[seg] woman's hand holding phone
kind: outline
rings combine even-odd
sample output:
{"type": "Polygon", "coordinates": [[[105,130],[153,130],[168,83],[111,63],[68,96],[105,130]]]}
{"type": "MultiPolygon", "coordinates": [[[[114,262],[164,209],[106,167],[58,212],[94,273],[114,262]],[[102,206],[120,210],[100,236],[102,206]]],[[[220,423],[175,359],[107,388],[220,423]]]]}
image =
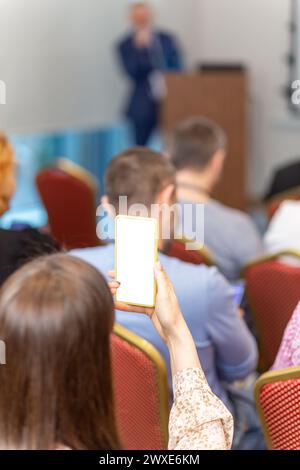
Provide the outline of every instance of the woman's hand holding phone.
{"type": "MultiPolygon", "coordinates": [[[[157,285],[157,292],[155,308],[137,307],[115,301],[115,309],[127,312],[134,312],[148,315],[151,319],[157,331],[161,337],[166,343],[170,353],[172,368],[174,373],[185,368],[189,368],[200,367],[198,356],[192,337],[181,312],[179,304],[172,284],[159,261],[155,267],[155,277],[157,285]]],[[[120,284],[116,281],[112,281],[110,284],[111,293],[115,295],[120,284]]],[[[112,270],[109,274],[114,280],[115,274],[112,270]]]]}
{"type": "MultiPolygon", "coordinates": [[[[155,277],[157,284],[157,295],[155,308],[150,308],[130,305],[115,301],[115,308],[118,310],[145,314],[149,316],[158,332],[164,341],[167,342],[169,337],[176,335],[180,327],[180,323],[184,322],[184,320],[173,287],[160,262],[157,262],[155,268],[155,277]]],[[[110,285],[112,294],[115,295],[117,290],[120,285],[117,281],[113,281],[110,285]]],[[[115,275],[112,270],[109,274],[113,279],[115,275]]]]}

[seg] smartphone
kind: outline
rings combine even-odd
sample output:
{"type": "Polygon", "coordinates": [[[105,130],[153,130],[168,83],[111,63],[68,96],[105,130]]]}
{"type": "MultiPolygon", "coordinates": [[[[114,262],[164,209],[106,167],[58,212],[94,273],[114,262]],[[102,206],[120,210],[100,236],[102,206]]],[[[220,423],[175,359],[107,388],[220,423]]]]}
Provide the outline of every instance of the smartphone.
{"type": "Polygon", "coordinates": [[[149,307],[154,307],[156,298],[156,285],[154,271],[155,264],[158,258],[158,223],[156,219],[151,218],[124,216],[117,216],[115,223],[115,266],[116,280],[121,283],[116,295],[116,300],[131,305],[149,307]]]}

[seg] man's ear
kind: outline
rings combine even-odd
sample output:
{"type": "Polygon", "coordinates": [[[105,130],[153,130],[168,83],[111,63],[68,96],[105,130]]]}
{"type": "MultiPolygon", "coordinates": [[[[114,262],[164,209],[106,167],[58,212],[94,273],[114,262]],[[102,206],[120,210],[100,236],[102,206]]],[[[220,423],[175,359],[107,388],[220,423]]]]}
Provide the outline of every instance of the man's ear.
{"type": "Polygon", "coordinates": [[[162,190],[158,196],[156,202],[159,204],[165,204],[170,205],[176,202],[176,187],[174,184],[170,184],[162,190]]]}
{"type": "Polygon", "coordinates": [[[226,156],[226,153],[224,149],[219,149],[214,155],[212,161],[212,166],[216,173],[220,176],[222,172],[223,169],[226,156]]]}
{"type": "Polygon", "coordinates": [[[105,195],[101,197],[101,204],[103,208],[108,214],[110,217],[114,218],[115,216],[115,211],[110,203],[109,199],[107,195],[105,195]]]}

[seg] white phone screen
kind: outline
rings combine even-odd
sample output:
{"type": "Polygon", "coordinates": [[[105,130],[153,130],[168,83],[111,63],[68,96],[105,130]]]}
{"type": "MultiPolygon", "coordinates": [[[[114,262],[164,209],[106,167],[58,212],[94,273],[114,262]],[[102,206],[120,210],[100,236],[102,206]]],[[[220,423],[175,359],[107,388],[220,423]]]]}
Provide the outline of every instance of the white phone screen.
{"type": "Polygon", "coordinates": [[[155,263],[157,259],[157,220],[150,218],[123,216],[118,216],[116,219],[115,269],[116,273],[116,278],[121,284],[117,292],[116,299],[118,301],[133,305],[137,305],[153,307],[155,304],[155,296],[156,288],[154,272],[155,263]]]}

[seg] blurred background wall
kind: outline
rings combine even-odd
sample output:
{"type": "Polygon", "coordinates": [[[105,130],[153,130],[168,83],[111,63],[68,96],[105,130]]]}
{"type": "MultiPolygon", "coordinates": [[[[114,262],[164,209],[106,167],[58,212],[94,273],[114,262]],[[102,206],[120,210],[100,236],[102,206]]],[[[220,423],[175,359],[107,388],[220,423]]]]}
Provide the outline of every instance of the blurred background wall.
{"type": "Polygon", "coordinates": [[[288,85],[288,70],[287,57],[290,52],[290,42],[289,25],[291,21],[291,2],[284,0],[227,0],[223,1],[213,0],[194,0],[198,7],[199,26],[197,30],[197,42],[199,46],[199,61],[236,61],[244,63],[248,67],[249,75],[249,124],[250,128],[249,157],[249,190],[251,195],[257,195],[264,191],[272,170],[277,164],[286,162],[287,158],[300,155],[300,120],[293,119],[288,108],[284,90],[288,85]]]}
{"type": "MultiPolygon", "coordinates": [[[[0,107],[0,128],[19,135],[67,129],[90,129],[118,126],[122,120],[121,111],[128,84],[120,72],[114,52],[114,44],[126,29],[126,7],[129,0],[0,0],[0,79],[7,83],[7,104],[0,107]]],[[[248,183],[250,196],[258,196],[264,191],[272,170],[275,166],[300,153],[300,122],[288,110],[284,90],[288,83],[288,68],[286,60],[290,45],[289,40],[290,0],[152,0],[158,21],[160,25],[177,33],[186,56],[186,64],[189,69],[202,62],[240,62],[246,65],[249,71],[249,168],[248,183]]]]}
{"type": "MultiPolygon", "coordinates": [[[[7,106],[0,108],[0,123],[7,131],[22,132],[52,131],[66,127],[85,127],[111,124],[119,120],[123,101],[125,96],[126,82],[120,71],[114,48],[116,43],[126,30],[128,0],[0,0],[0,78],[7,83],[7,106]]],[[[194,39],[196,20],[194,10],[198,0],[162,0],[153,2],[160,23],[178,33],[187,57],[187,65],[192,67],[195,57],[194,39]]]]}

